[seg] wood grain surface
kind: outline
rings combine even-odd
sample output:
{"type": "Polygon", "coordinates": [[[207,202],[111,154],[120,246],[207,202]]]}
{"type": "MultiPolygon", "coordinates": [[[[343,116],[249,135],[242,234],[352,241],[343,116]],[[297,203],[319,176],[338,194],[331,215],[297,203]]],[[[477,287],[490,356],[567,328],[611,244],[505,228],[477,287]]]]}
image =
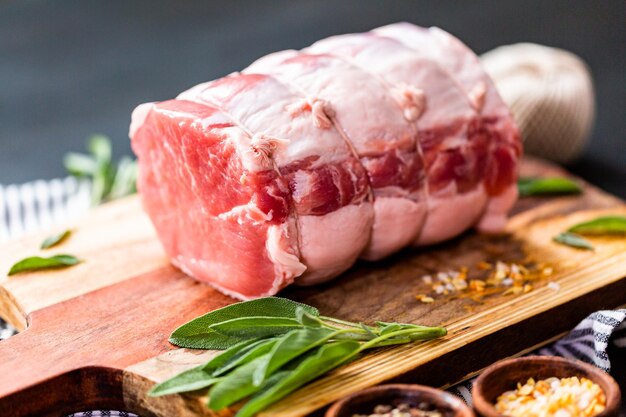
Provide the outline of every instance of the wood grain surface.
{"type": "MultiPolygon", "coordinates": [[[[299,390],[263,413],[268,416],[303,416],[360,389],[385,381],[416,382],[437,386],[446,386],[474,373],[498,359],[524,352],[570,329],[590,312],[602,308],[611,308],[626,302],[626,239],[594,238],[595,251],[580,251],[551,242],[552,236],[577,222],[603,214],[626,214],[626,206],[619,200],[587,184],[581,196],[521,199],[503,236],[481,236],[471,232],[434,248],[406,250],[380,263],[361,262],[335,281],[315,287],[290,287],[280,295],[314,305],[324,314],[355,321],[397,321],[448,326],[449,333],[444,339],[381,349],[337,370],[299,390]],[[534,282],[532,292],[506,296],[501,290],[479,300],[456,293],[436,297],[434,304],[419,303],[414,296],[431,291],[421,276],[499,260],[511,262],[540,262],[552,266],[554,273],[534,282]],[[549,283],[559,283],[556,292],[549,283]]],[[[217,352],[179,349],[167,343],[168,334],[177,326],[198,315],[236,301],[192,279],[169,265],[136,196],[101,207],[72,227],[76,232],[65,244],[46,252],[75,254],[86,261],[70,269],[0,277],[0,315],[25,331],[0,343],[0,371],[9,377],[0,378],[0,408],[12,416],[49,415],[91,407],[118,407],[147,416],[189,416],[214,415],[205,406],[206,398],[199,395],[174,395],[158,398],[146,398],[146,391],[156,382],[204,361],[217,352]]],[[[16,260],[35,253],[46,232],[0,248],[0,271],[7,271],[16,260]]],[[[538,161],[526,160],[522,167],[522,175],[564,174],[560,169],[538,161]]],[[[218,414],[230,415],[233,409],[218,414]]]]}

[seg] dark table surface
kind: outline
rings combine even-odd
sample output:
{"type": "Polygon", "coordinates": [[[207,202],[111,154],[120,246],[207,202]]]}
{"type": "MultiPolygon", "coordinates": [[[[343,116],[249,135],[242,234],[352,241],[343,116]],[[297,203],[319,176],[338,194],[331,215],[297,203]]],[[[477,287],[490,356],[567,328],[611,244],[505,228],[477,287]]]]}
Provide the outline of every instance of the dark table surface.
{"type": "Polygon", "coordinates": [[[570,167],[572,171],[616,194],[626,197],[626,5],[622,0],[590,1],[583,0],[477,1],[368,1],[364,0],[184,1],[46,1],[32,0],[0,3],[0,184],[4,184],[63,175],[62,156],[69,150],[82,151],[87,135],[99,131],[112,137],[117,155],[130,152],[127,131],[131,111],[138,103],[166,99],[197,83],[219,77],[244,67],[259,56],[280,49],[303,47],[320,38],[334,34],[366,30],[395,21],[406,20],[426,26],[437,25],[457,35],[480,54],[501,44],[530,41],[568,49],[584,58],[592,69],[596,83],[597,119],[592,140],[582,159],[570,167]]]}

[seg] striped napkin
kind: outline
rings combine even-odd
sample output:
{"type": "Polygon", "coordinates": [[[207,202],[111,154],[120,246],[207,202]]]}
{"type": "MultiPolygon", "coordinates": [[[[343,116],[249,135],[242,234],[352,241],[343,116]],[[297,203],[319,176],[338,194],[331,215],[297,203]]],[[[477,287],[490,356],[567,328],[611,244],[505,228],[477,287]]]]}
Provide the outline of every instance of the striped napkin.
{"type": "Polygon", "coordinates": [[[90,206],[90,184],[88,180],[79,180],[74,177],[68,177],[64,179],[55,179],[48,181],[40,180],[19,185],[0,186],[0,243],[16,238],[25,234],[48,229],[54,226],[63,224],[70,220],[74,221],[88,211],[90,206]]]}
{"type": "MultiPolygon", "coordinates": [[[[64,179],[56,179],[49,181],[37,181],[19,185],[0,186],[0,243],[20,236],[24,234],[61,225],[69,221],[74,221],[88,212],[90,205],[90,186],[89,181],[68,177],[64,179]]],[[[610,372],[611,364],[607,352],[610,344],[614,345],[622,355],[626,353],[626,309],[595,312],[587,317],[566,336],[560,340],[533,353],[578,359],[610,372]]],[[[123,411],[95,410],[74,413],[65,417],[137,417],[137,415],[123,411]]],[[[467,403],[471,404],[471,381],[451,387],[450,391],[462,397],[467,403]]],[[[16,331],[0,319],[0,340],[10,337],[16,331]]]]}
{"type": "MultiPolygon", "coordinates": [[[[559,356],[571,359],[577,359],[596,366],[607,372],[611,370],[610,358],[607,353],[610,343],[617,347],[620,355],[626,354],[626,308],[616,310],[603,310],[591,314],[581,322],[563,338],[552,344],[530,354],[532,355],[559,356]]],[[[468,405],[472,405],[471,390],[475,378],[448,389],[453,393],[461,397],[468,405]]]]}

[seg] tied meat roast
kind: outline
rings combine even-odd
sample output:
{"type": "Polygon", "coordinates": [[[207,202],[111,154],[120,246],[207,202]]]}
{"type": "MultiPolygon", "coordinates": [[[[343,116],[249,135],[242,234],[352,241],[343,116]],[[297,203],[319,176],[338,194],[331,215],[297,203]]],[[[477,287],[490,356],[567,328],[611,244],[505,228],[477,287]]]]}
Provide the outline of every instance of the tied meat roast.
{"type": "Polygon", "coordinates": [[[521,147],[518,131],[510,114],[473,52],[459,40],[439,28],[423,28],[400,22],[361,34],[342,35],[324,39],[300,51],[282,51],[261,58],[244,70],[194,87],[170,101],[141,104],[133,113],[130,134],[139,163],[138,186],[144,206],[172,263],[198,280],[207,282],[225,293],[243,299],[272,295],[291,283],[312,284],[327,281],[349,268],[357,259],[378,260],[405,247],[433,244],[454,237],[472,226],[483,232],[499,232],[505,227],[507,213],[517,199],[516,174],[521,147]]]}

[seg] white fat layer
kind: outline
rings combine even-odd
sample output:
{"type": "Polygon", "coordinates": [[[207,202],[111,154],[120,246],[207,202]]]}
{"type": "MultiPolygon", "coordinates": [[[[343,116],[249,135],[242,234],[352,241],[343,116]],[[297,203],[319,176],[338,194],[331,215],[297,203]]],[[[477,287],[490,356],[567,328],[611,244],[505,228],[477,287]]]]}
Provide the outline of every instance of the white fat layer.
{"type": "Polygon", "coordinates": [[[508,217],[507,214],[516,202],[518,195],[518,191],[517,184],[512,184],[500,194],[496,196],[492,196],[487,204],[485,212],[477,224],[477,230],[483,233],[499,233],[504,231],[508,217]]]}
{"type": "Polygon", "coordinates": [[[315,166],[344,161],[351,156],[351,152],[335,128],[319,128],[316,123],[316,117],[313,111],[314,103],[310,102],[299,92],[269,75],[251,84],[244,90],[235,95],[231,93],[232,85],[224,81],[203,91],[199,97],[216,101],[246,129],[256,135],[265,135],[283,141],[273,150],[272,155],[278,167],[286,166],[309,157],[316,157],[315,166]]]}
{"type": "MultiPolygon", "coordinates": [[[[228,82],[228,77],[217,81],[200,84],[180,94],[177,98],[216,106],[228,113],[239,126],[251,136],[254,143],[254,137],[271,137],[277,144],[271,148],[271,156],[277,167],[286,166],[309,157],[314,157],[313,167],[345,160],[351,152],[335,129],[324,129],[319,127],[313,110],[314,104],[301,93],[282,83],[270,76],[252,82],[244,89],[239,90],[233,95],[233,88],[239,89],[236,73],[230,78],[234,82],[228,82]]],[[[262,67],[279,59],[284,59],[296,51],[284,51],[261,58],[258,64],[262,67]]],[[[248,145],[242,142],[242,146],[248,145]]]]}
{"type": "Polygon", "coordinates": [[[379,260],[407,246],[413,242],[423,227],[428,207],[426,202],[416,202],[403,198],[377,197],[374,203],[374,208],[375,216],[371,239],[365,250],[360,257],[367,260],[379,260]]]}
{"type": "Polygon", "coordinates": [[[271,73],[272,69],[285,60],[292,57],[297,55],[299,52],[295,50],[283,50],[266,55],[258,59],[251,64],[245,71],[249,73],[255,73],[255,71],[261,74],[266,73],[271,73]]]}
{"type": "Polygon", "coordinates": [[[202,91],[211,83],[211,81],[207,82],[201,83],[186,90],[182,92],[176,97],[178,100],[197,101],[197,98],[202,91]]]}
{"type": "Polygon", "coordinates": [[[149,103],[145,103],[138,106],[133,110],[131,118],[131,122],[129,128],[129,137],[132,139],[137,131],[144,123],[149,113],[155,104],[151,102],[149,103]]]}
{"type": "Polygon", "coordinates": [[[475,92],[483,87],[481,83],[487,88],[478,104],[484,104],[479,108],[484,115],[497,115],[509,117],[509,110],[500,97],[493,83],[482,67],[477,56],[464,44],[459,39],[438,27],[424,28],[408,23],[397,23],[378,28],[373,32],[396,39],[411,48],[437,61],[442,67],[456,78],[468,96],[473,98],[475,92]]]}
{"type": "MultiPolygon", "coordinates": [[[[269,257],[275,265],[277,276],[281,276],[283,282],[292,283],[295,277],[302,275],[307,268],[299,259],[296,255],[289,253],[286,249],[288,249],[290,244],[288,225],[286,223],[279,225],[273,225],[268,228],[266,246],[269,257]]],[[[275,289],[278,291],[279,287],[275,289]]]]}
{"type": "Polygon", "coordinates": [[[404,118],[402,113],[384,85],[365,72],[339,58],[328,55],[311,55],[300,52],[297,59],[286,63],[274,59],[257,61],[246,69],[244,73],[267,73],[296,86],[304,92],[312,99],[324,100],[335,112],[335,121],[342,127],[359,156],[371,155],[393,149],[415,146],[415,132],[410,124],[404,118]]]}
{"type": "Polygon", "coordinates": [[[307,266],[306,272],[295,281],[296,284],[311,285],[327,281],[352,266],[369,241],[371,228],[373,223],[373,208],[371,203],[363,203],[359,205],[349,205],[322,216],[299,216],[300,246],[302,260],[307,266]]]}
{"type": "Polygon", "coordinates": [[[438,243],[456,236],[475,224],[485,209],[487,203],[488,197],[482,184],[475,189],[462,194],[440,195],[435,196],[431,195],[428,202],[428,214],[423,228],[414,244],[417,246],[423,246],[438,243]]]}
{"type": "Polygon", "coordinates": [[[347,56],[357,65],[379,75],[395,90],[417,90],[422,91],[425,98],[424,106],[417,121],[419,129],[431,129],[440,126],[447,126],[459,120],[466,120],[473,117],[475,113],[464,91],[453,77],[438,64],[435,59],[412,49],[395,39],[374,34],[370,33],[340,35],[324,39],[315,43],[305,50],[315,53],[329,53],[340,56],[347,56]]]}

